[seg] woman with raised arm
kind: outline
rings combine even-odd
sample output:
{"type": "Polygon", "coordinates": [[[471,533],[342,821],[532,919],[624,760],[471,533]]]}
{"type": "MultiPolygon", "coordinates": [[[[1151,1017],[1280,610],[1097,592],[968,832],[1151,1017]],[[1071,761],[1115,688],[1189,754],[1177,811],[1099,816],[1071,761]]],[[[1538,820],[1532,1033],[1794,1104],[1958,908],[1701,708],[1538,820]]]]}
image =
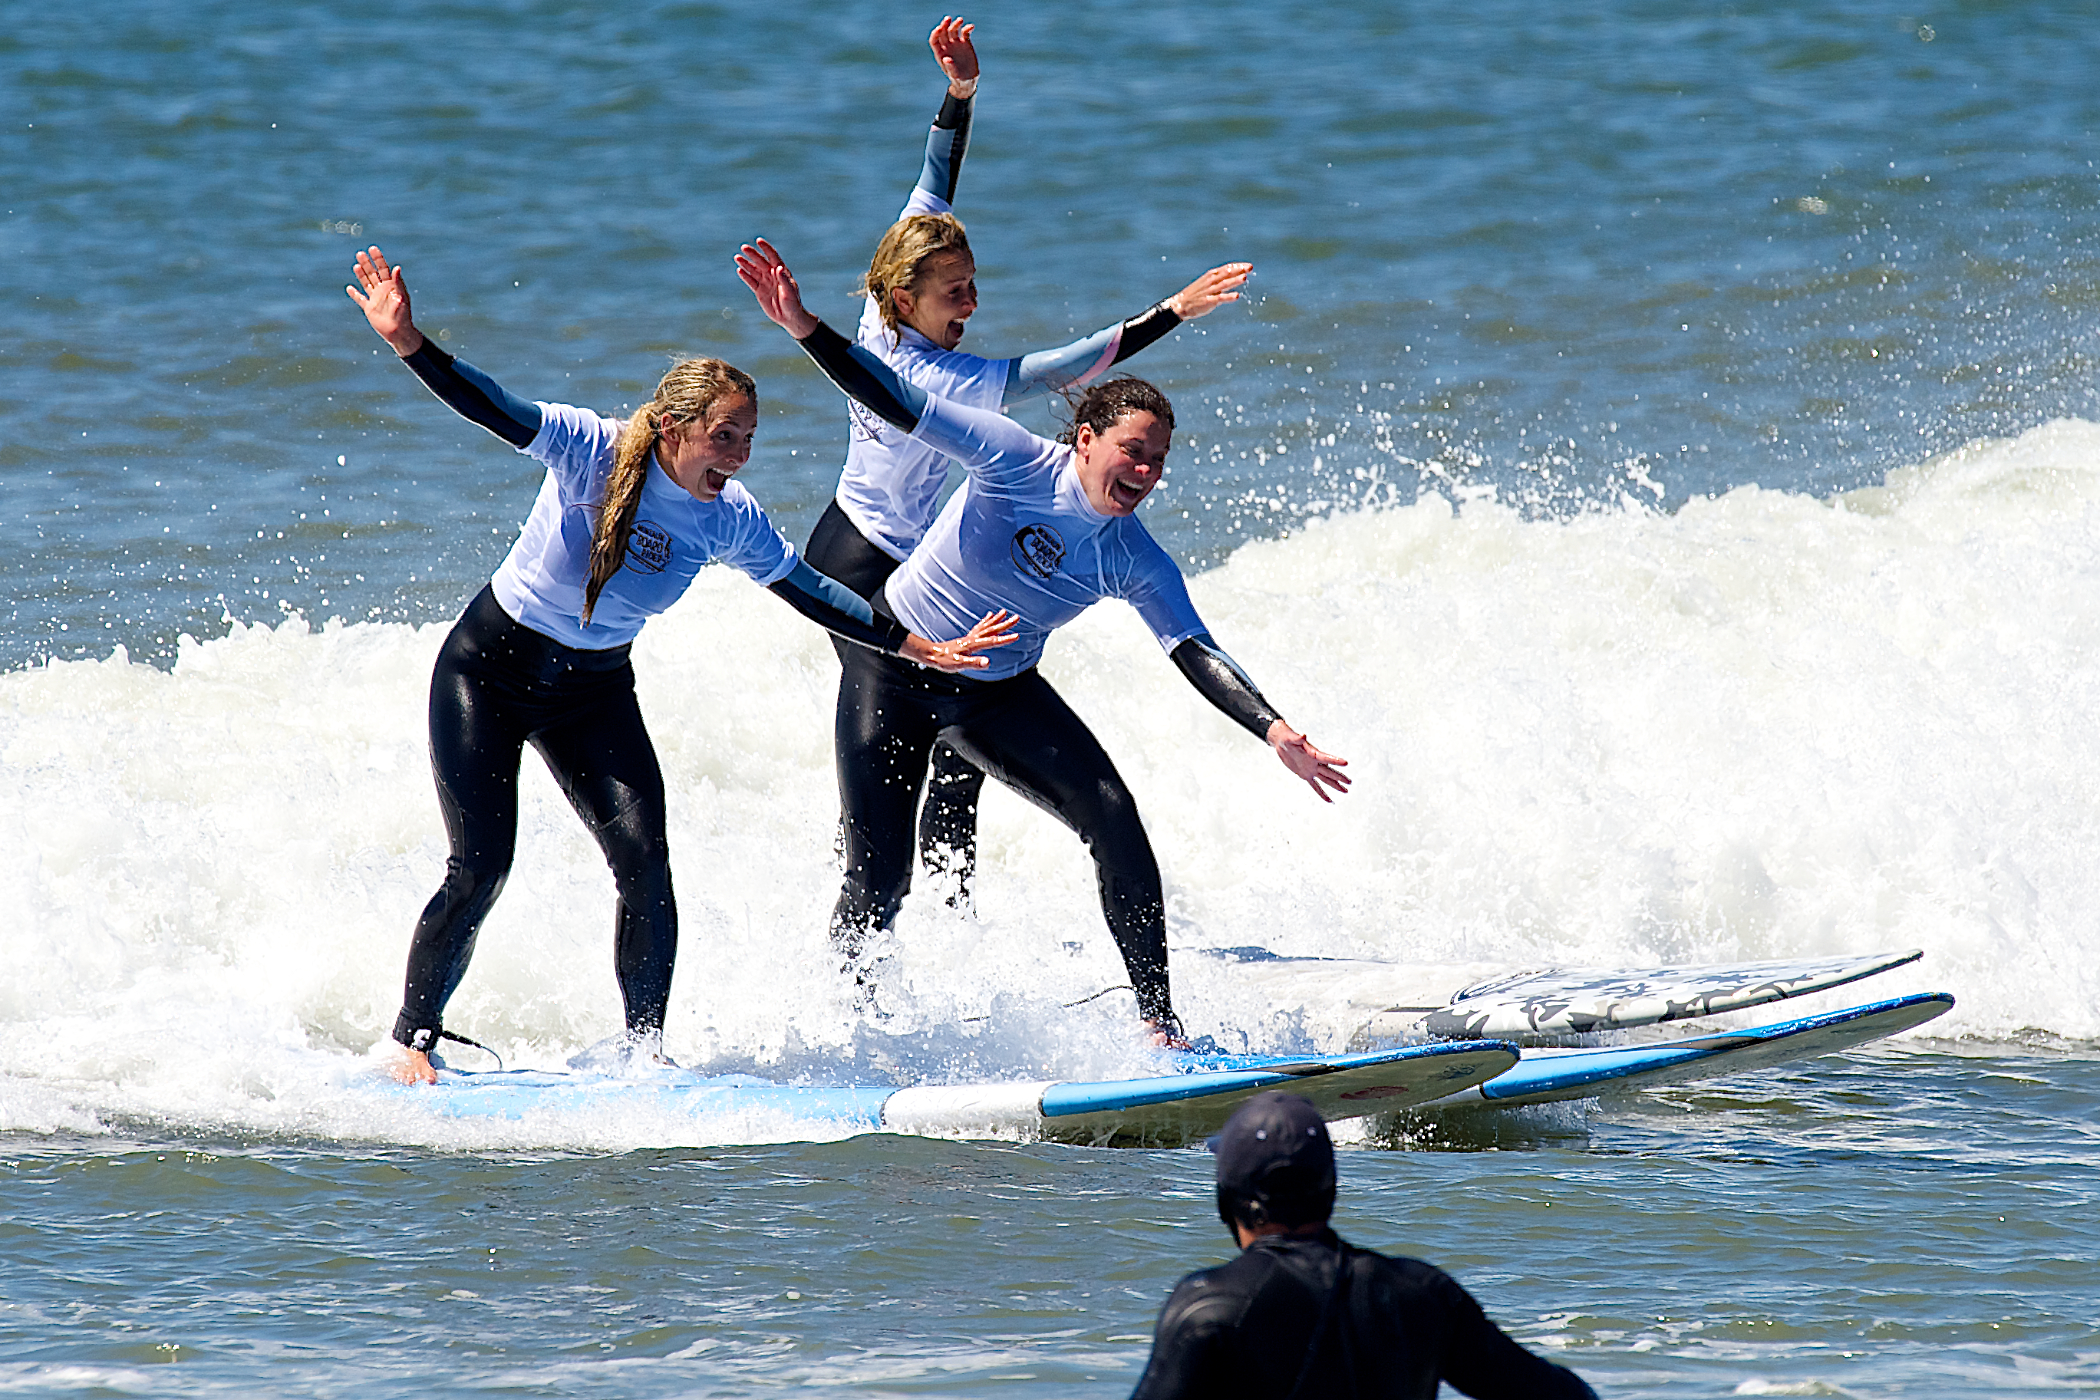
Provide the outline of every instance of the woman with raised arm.
{"type": "MultiPolygon", "coordinates": [[[[963,225],[951,211],[967,144],[980,69],[971,24],[945,17],[928,38],[948,85],[927,144],[922,172],[898,219],[878,243],[862,286],[866,296],[856,340],[906,381],[966,406],[995,410],[1088,382],[1161,338],[1183,321],[1194,320],[1235,299],[1252,266],[1237,262],[1213,269],[1170,298],[1069,345],[1012,358],[985,358],[957,349],[977,308],[975,265],[963,225]]],[[[814,566],[869,598],[908,556],[932,523],[949,464],[938,450],[908,437],[849,399],[849,446],[837,493],[811,533],[805,554],[814,566]]],[[[973,874],[977,799],[984,775],[943,742],[936,745],[919,828],[921,857],[930,869],[953,876],[957,896],[965,900],[973,874]]],[[[843,678],[837,713],[842,735],[859,709],[850,669],[843,678]]],[[[849,649],[838,643],[842,664],[849,649]]]]}
{"type": "Polygon", "coordinates": [[[446,879],[421,916],[411,944],[402,1008],[391,1035],[402,1048],[393,1072],[405,1082],[435,1082],[429,1055],[443,1035],[442,1010],[466,971],[479,927],[504,884],[515,854],[518,766],[525,743],[537,749],[604,852],[618,888],[615,958],[629,1048],[658,1059],[677,946],[661,771],[635,697],[629,646],[648,618],[675,603],[704,564],[730,563],[835,635],[948,673],[984,668],[984,651],[1010,641],[1011,621],[996,617],[938,644],[913,634],[801,560],[736,476],[749,457],[758,418],[756,387],[748,375],[716,359],[684,360],[664,376],[651,400],[624,423],[571,405],[523,401],[432,343],[414,325],[403,272],[374,247],[356,257],[357,285],[345,288],[376,331],[440,400],[548,468],[530,516],[502,566],[462,615],[439,653],[430,690],[429,721],[433,769],[450,843],[446,879]]]}
{"type": "Polygon", "coordinates": [[[1343,760],[1318,749],[1282,719],[1206,631],[1176,564],[1132,515],[1162,477],[1174,422],[1167,396],[1145,381],[1123,377],[1091,388],[1075,403],[1073,430],[1054,443],[989,410],[964,406],[906,381],[865,348],[849,342],[804,308],[795,279],[774,248],[762,241],[740,251],[737,269],[768,317],[789,331],[837,386],[893,429],[961,463],[969,475],[912,555],[875,594],[874,611],[928,636],[963,636],[974,609],[993,606],[1017,618],[1017,643],[968,676],[943,677],[869,653],[848,658],[856,710],[840,731],[839,762],[846,801],[847,869],[832,935],[850,954],[870,931],[892,921],[909,884],[912,804],[935,739],[945,739],[975,764],[1062,819],[1084,839],[1096,863],[1103,911],[1129,971],[1140,1014],[1161,1044],[1185,1044],[1171,1003],[1160,875],[1133,798],[1091,732],[1035,669],[1049,634],[1105,596],[1129,601],[1191,684],[1220,710],[1271,745],[1284,765],[1325,801],[1349,787],[1343,760]]]}

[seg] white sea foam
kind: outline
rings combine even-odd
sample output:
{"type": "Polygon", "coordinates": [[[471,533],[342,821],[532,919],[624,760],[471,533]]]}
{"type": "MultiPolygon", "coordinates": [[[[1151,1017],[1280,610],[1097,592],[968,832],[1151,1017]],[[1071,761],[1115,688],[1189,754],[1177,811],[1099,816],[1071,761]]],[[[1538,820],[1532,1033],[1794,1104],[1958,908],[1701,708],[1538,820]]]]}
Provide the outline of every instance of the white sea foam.
{"type": "MultiPolygon", "coordinates": [[[[1872,993],[1945,988],[1961,1002],[1931,1033],[1998,1037],[2037,1027],[2077,1040],[2100,1037],[2095,849],[2100,846],[2100,425],[2065,421],[1926,463],[1832,502],[1747,488],[1664,515],[1628,509],[1539,522],[1487,499],[1342,515],[1240,551],[1192,585],[1212,630],[1314,741],[1349,757],[1357,790],[1326,807],[1181,682],[1125,608],[1097,608],[1054,644],[1044,669],[1095,727],[1137,793],[1167,878],[1179,1002],[1193,1029],[1265,1048],[1339,1044],[1350,1028],[1341,1005],[1287,1006],[1200,948],[1237,946],[1457,966],[1706,962],[1921,946],[1925,962],[1870,984],[1872,993]]],[[[54,1131],[87,1115],[159,1115],[280,1130],[419,1137],[384,1097],[361,1097],[362,1055],[392,1021],[409,927],[440,877],[445,847],[424,758],[424,686],[444,628],[292,621],[184,646],[171,672],[113,657],[0,675],[0,1128],[54,1131]]],[[[882,1023],[854,1019],[822,931],[835,888],[830,712],[835,666],[823,637],[729,571],[713,570],[636,647],[642,698],[668,777],[684,946],[667,1040],[681,1058],[710,1067],[814,1078],[1068,1077],[1130,1066],[1128,993],[1063,1007],[1122,978],[1079,843],[1049,818],[999,790],[986,799],[977,920],[960,918],[923,893],[899,922],[882,1023]]],[[[610,876],[536,758],[526,759],[519,862],[447,1021],[529,1063],[551,1064],[616,1027],[610,876]]]]}

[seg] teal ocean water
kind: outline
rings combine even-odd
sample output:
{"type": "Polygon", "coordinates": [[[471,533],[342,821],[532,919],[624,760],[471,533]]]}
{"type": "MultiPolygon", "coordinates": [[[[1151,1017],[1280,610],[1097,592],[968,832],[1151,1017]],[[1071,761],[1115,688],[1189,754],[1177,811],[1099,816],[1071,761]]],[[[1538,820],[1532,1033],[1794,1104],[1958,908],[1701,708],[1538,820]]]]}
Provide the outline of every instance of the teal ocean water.
{"type": "MultiPolygon", "coordinates": [[[[1252,1049],[1331,1051],[1355,1029],[1345,995],[1287,998],[1194,950],[1244,946],[1444,968],[1631,966],[1922,948],[1923,961],[1813,1005],[1945,989],[1959,1005],[1919,1034],[1851,1055],[1626,1101],[1360,1124],[1344,1134],[1345,1233],[1452,1268],[1506,1326],[1616,1395],[1980,1396],[2100,1391],[2100,876],[2100,670],[2100,181],[2091,15],[2067,3],[1347,8],[1166,1],[976,15],[986,74],[961,191],[984,298],[965,345],[998,354],[1058,343],[1132,313],[1228,258],[1256,263],[1252,294],[1133,363],[1175,396],[1182,430],[1148,524],[1185,564],[1205,619],[1297,725],[1351,760],[1357,791],[1322,809],[1186,689],[1129,615],[1101,608],[1059,636],[1045,663],[1137,791],[1167,879],[1178,999],[1194,1030],[1252,1049]]],[[[753,308],[728,258],[764,233],[832,320],[912,180],[940,86],[923,37],[940,13],[886,5],[86,3],[10,14],[0,48],[0,1095],[0,1392],[60,1395],[371,1395],[408,1389],[590,1395],[1128,1393],[1173,1279],[1223,1256],[1203,1153],[838,1136],[766,1121],[441,1123],[367,1090],[367,1052],[393,1018],[408,930],[445,859],[423,748],[423,689],[443,630],[508,548],[537,476],[393,365],[342,292],[354,249],[376,242],[407,266],[421,323],[521,395],[620,410],[678,353],[721,354],[757,375],[764,417],[747,483],[799,542],[831,493],[846,422],[836,394],[753,308]]],[[[807,1082],[1083,1078],[1131,1071],[1127,998],[1068,1005],[1120,980],[1079,848],[1032,808],[992,793],[975,915],[916,898],[899,921],[882,1021],[852,1014],[822,933],[833,890],[829,645],[742,579],[714,570],[637,645],[639,685],[667,774],[685,941],[666,1041],[683,1063],[807,1082]]],[[[449,1018],[518,1063],[552,1065],[613,1029],[609,877],[555,788],[528,764],[519,864],[449,1018]]]]}

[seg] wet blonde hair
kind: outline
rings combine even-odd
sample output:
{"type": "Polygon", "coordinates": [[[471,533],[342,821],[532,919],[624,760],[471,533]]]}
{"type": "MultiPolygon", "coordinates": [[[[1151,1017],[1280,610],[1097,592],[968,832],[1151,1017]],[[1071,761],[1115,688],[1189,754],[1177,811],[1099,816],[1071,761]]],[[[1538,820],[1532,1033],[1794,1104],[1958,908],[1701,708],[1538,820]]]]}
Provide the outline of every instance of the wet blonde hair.
{"type": "Polygon", "coordinates": [[[893,336],[899,332],[901,320],[892,294],[897,289],[911,290],[932,258],[951,253],[972,257],[964,225],[951,213],[910,215],[896,222],[884,234],[857,291],[875,298],[882,321],[893,336]]]}
{"type": "Polygon", "coordinates": [[[662,377],[650,402],[634,412],[619,435],[594,534],[581,620],[587,627],[602,589],[624,564],[629,538],[655,447],[664,425],[703,421],[724,396],[741,394],[757,406],[756,384],[748,374],[716,358],[695,358],[678,363],[662,377]]]}

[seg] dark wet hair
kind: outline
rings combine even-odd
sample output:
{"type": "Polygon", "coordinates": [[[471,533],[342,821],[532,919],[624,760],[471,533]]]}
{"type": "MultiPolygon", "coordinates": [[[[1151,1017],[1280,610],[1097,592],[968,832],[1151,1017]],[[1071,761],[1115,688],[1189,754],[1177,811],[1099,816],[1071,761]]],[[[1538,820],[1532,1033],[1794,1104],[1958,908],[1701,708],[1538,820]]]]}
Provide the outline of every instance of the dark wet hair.
{"type": "Polygon", "coordinates": [[[1124,416],[1137,412],[1151,412],[1172,432],[1175,425],[1173,410],[1167,396],[1150,382],[1131,376],[1120,376],[1091,386],[1076,397],[1066,396],[1073,419],[1057,440],[1068,445],[1075,444],[1078,426],[1089,426],[1099,436],[1124,416]]]}
{"type": "Polygon", "coordinates": [[[1217,1202],[1220,1218],[1229,1228],[1237,1222],[1255,1230],[1272,1223],[1291,1229],[1329,1219],[1336,1196],[1336,1170],[1331,1138],[1317,1109],[1305,1098],[1276,1090],[1256,1095],[1236,1111],[1210,1145],[1216,1154],[1217,1202]]]}

